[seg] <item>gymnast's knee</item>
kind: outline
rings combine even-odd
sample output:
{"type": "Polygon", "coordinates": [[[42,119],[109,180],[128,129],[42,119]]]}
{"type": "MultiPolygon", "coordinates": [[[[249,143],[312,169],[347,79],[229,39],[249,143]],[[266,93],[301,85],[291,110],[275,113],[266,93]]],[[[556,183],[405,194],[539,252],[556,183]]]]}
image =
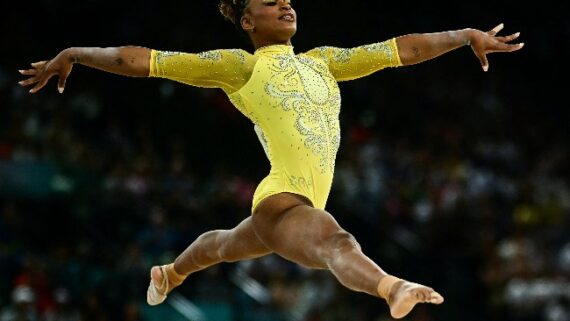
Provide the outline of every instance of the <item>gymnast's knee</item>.
{"type": "Polygon", "coordinates": [[[342,230],[334,233],[328,237],[328,239],[324,242],[325,252],[333,257],[339,254],[339,253],[357,251],[361,251],[361,247],[354,236],[350,233],[346,231],[342,230]]]}

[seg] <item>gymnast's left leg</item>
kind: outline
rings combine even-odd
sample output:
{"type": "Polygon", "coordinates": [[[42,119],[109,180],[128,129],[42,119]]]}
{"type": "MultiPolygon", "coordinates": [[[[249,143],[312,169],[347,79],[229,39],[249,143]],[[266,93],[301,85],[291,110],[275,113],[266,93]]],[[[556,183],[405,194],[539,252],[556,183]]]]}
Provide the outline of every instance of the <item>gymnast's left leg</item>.
{"type": "Polygon", "coordinates": [[[233,262],[260,257],[272,253],[264,244],[260,242],[253,229],[251,217],[248,217],[237,226],[230,230],[218,230],[206,232],[200,236],[184,251],[179,255],[173,263],[167,265],[151,267],[151,281],[147,293],[147,303],[150,305],[157,305],[161,303],[165,300],[168,293],[173,289],[183,283],[187,276],[193,273],[222,262],[233,262]]]}
{"type": "Polygon", "coordinates": [[[255,210],[253,216],[253,225],[260,240],[275,253],[286,259],[309,268],[324,269],[331,271],[341,284],[352,290],[365,293],[385,299],[389,306],[392,317],[399,319],[409,314],[416,304],[421,303],[441,304],[444,300],[442,296],[431,288],[423,285],[407,281],[388,274],[362,252],[361,248],[353,236],[341,227],[329,212],[307,205],[309,201],[299,196],[286,193],[282,193],[265,199],[255,210]]]}

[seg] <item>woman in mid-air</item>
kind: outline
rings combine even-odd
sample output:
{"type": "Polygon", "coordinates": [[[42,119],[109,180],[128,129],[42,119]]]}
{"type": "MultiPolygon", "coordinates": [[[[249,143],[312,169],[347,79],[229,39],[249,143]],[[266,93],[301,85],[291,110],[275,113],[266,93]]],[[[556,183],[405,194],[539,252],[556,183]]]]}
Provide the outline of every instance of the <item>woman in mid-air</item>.
{"type": "Polygon", "coordinates": [[[221,0],[219,7],[222,14],[250,39],[255,49],[253,54],[240,49],[214,50],[196,54],[157,50],[132,46],[109,48],[67,48],[50,60],[33,63],[31,69],[19,71],[29,78],[19,83],[24,86],[34,85],[30,92],[35,94],[56,74],[59,78],[58,89],[61,94],[74,63],[116,74],[135,77],[160,77],[196,86],[222,89],[236,107],[252,122],[271,164],[270,174],[257,186],[252,203],[252,214],[233,229],[209,231],[199,237],[171,264],[151,267],[147,300],[150,305],[162,304],[170,291],[181,284],[188,275],[218,263],[252,259],[273,253],[308,268],[329,270],[347,288],[385,299],[393,318],[401,318],[407,315],[417,303],[441,304],[444,298],[430,287],[407,281],[387,273],[365,255],[354,237],[341,227],[325,207],[332,183],[336,156],[340,140],[339,115],[341,100],[338,82],[360,78],[385,68],[412,65],[426,61],[463,46],[469,46],[479,60],[484,71],[488,70],[487,54],[494,52],[512,52],[522,48],[524,44],[509,44],[520,35],[497,36],[502,24],[486,32],[475,29],[466,29],[434,33],[404,35],[381,42],[354,48],[319,47],[304,53],[296,54],[290,40],[297,31],[297,16],[289,0],[221,0]]]}

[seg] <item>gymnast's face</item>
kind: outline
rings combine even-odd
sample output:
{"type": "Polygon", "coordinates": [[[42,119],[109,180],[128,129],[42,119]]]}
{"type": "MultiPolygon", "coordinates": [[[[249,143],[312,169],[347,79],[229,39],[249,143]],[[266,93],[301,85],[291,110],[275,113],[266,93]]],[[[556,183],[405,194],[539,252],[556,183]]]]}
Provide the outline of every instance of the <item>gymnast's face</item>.
{"type": "Polygon", "coordinates": [[[297,16],[291,5],[291,0],[249,0],[243,17],[241,23],[244,30],[248,31],[255,43],[289,43],[296,32],[297,28],[297,16]]]}

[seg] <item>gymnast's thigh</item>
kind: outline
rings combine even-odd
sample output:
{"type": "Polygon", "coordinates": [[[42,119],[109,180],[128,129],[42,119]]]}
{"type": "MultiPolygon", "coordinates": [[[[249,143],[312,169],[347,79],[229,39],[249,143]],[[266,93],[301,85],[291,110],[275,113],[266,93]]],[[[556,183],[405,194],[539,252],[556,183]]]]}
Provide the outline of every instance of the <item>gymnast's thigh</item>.
{"type": "Polygon", "coordinates": [[[308,200],[301,196],[288,193],[282,193],[273,196],[261,202],[254,212],[253,217],[253,223],[254,229],[260,240],[269,248],[277,254],[287,259],[307,267],[323,269],[327,268],[326,260],[330,257],[330,243],[345,236],[349,236],[340,226],[331,214],[323,210],[313,208],[308,200]]]}

